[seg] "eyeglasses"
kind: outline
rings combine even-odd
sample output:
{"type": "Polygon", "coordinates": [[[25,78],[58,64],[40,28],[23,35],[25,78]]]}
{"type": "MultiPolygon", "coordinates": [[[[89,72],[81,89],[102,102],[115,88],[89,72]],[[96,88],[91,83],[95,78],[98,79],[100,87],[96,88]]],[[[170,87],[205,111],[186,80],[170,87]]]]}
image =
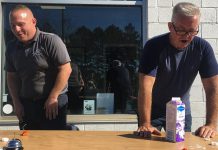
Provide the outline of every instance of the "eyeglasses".
{"type": "Polygon", "coordinates": [[[173,22],[172,24],[174,29],[177,35],[181,36],[188,35],[186,34],[193,36],[197,35],[199,31],[199,29],[198,27],[197,31],[187,31],[181,30],[177,30],[173,22]]]}

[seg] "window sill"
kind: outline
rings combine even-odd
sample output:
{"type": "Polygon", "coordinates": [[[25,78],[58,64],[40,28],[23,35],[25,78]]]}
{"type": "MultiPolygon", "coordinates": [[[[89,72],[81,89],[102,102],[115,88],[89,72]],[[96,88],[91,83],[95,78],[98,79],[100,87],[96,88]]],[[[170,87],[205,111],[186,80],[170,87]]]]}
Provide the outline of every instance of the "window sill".
{"type": "MultiPolygon", "coordinates": [[[[70,123],[82,124],[83,123],[137,123],[137,116],[134,114],[99,114],[97,115],[67,115],[67,122],[70,123]]],[[[15,125],[19,124],[16,116],[1,116],[0,119],[0,126],[15,125]]]]}
{"type": "Polygon", "coordinates": [[[68,122],[77,123],[113,123],[111,122],[116,123],[123,123],[127,122],[132,123],[136,123],[137,121],[137,116],[134,114],[100,114],[96,115],[68,115],[67,118],[68,122]]]}

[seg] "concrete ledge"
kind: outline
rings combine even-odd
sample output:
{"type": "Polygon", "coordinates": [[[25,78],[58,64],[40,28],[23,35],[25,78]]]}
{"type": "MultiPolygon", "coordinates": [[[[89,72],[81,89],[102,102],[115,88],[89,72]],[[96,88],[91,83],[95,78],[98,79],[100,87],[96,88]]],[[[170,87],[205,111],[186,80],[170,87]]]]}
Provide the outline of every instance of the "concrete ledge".
{"type": "Polygon", "coordinates": [[[134,114],[106,114],[102,115],[68,115],[67,117],[68,123],[71,123],[75,125],[79,128],[80,131],[133,131],[137,130],[138,124],[137,120],[137,116],[134,114]]]}
{"type": "MultiPolygon", "coordinates": [[[[69,124],[73,124],[77,126],[78,127],[80,131],[133,131],[137,130],[137,124],[138,126],[137,120],[137,116],[134,114],[105,114],[103,115],[67,115],[67,121],[69,124]]],[[[13,116],[5,116],[0,118],[0,130],[19,130],[17,117],[13,116]]]]}
{"type": "Polygon", "coordinates": [[[16,116],[1,116],[0,119],[0,126],[14,125],[18,125],[18,120],[16,116]]]}
{"type": "Polygon", "coordinates": [[[134,114],[103,114],[101,115],[68,115],[67,118],[68,122],[71,123],[113,123],[111,122],[118,123],[137,123],[137,116],[134,114]]]}
{"type": "MultiPolygon", "coordinates": [[[[93,124],[94,123],[101,123],[99,124],[106,123],[137,123],[137,116],[134,114],[106,114],[102,115],[67,115],[67,122],[70,123],[78,124],[89,123],[93,124]]],[[[18,121],[16,116],[3,116],[1,117],[0,118],[0,126],[5,126],[10,125],[8,126],[18,125],[18,121]]]]}

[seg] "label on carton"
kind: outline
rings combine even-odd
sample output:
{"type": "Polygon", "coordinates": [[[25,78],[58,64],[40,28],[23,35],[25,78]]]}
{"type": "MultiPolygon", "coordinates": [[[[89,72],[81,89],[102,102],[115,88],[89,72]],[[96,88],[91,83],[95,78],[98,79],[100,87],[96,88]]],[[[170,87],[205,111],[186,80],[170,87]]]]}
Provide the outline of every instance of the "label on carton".
{"type": "Polygon", "coordinates": [[[185,125],[185,104],[179,99],[181,98],[172,98],[172,100],[167,103],[166,110],[166,140],[173,142],[179,142],[184,141],[184,137],[185,133],[184,129],[185,125]]]}

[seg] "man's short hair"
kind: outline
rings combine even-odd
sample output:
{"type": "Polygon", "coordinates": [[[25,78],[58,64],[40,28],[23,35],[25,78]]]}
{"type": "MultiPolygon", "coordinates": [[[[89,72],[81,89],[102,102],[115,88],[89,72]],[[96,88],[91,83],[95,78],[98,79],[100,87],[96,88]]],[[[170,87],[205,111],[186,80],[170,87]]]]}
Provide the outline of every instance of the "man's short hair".
{"type": "Polygon", "coordinates": [[[182,2],[177,4],[176,4],[173,9],[173,12],[171,21],[173,22],[177,16],[181,15],[182,16],[192,17],[193,16],[199,16],[200,18],[200,11],[199,7],[194,4],[187,2],[182,2]]]}
{"type": "Polygon", "coordinates": [[[19,5],[15,5],[11,10],[11,12],[16,11],[22,9],[26,9],[30,10],[30,8],[25,5],[21,4],[17,4],[19,5]]]}

